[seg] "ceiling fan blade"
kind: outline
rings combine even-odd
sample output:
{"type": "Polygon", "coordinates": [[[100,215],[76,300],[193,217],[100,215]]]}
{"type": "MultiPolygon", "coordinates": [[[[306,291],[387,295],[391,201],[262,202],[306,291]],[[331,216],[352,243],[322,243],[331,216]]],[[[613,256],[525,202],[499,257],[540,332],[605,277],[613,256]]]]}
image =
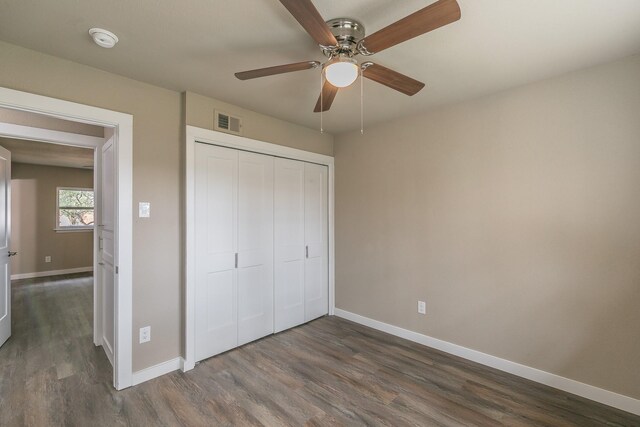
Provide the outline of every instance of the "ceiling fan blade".
{"type": "Polygon", "coordinates": [[[459,20],[461,16],[460,8],[456,0],[439,0],[434,3],[388,26],[364,38],[361,42],[361,46],[370,53],[376,53],[405,41],[459,20]]]}
{"type": "Polygon", "coordinates": [[[279,0],[317,43],[324,46],[334,46],[338,44],[337,40],[330,30],[325,21],[310,0],[279,0]]]}
{"type": "Polygon", "coordinates": [[[325,81],[322,89],[322,93],[319,97],[313,112],[321,112],[321,107],[323,112],[329,110],[334,99],[338,91],[338,88],[332,85],[327,81],[325,81]]]}
{"type": "Polygon", "coordinates": [[[316,61],[304,61],[306,62],[301,62],[283,65],[264,68],[235,73],[236,77],[241,80],[245,80],[262,77],[286,73],[311,69],[320,66],[320,63],[316,61]]]}
{"type": "Polygon", "coordinates": [[[363,76],[407,95],[412,96],[421,90],[425,85],[425,84],[395,71],[380,65],[371,63],[364,63],[363,66],[369,64],[362,72],[363,76]]]}

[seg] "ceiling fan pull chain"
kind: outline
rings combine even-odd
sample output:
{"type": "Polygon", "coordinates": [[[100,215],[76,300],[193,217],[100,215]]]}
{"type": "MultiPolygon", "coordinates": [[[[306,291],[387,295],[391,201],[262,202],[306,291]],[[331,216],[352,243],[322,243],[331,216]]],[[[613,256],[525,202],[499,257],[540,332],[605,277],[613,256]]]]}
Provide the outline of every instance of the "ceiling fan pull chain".
{"type": "Polygon", "coordinates": [[[360,71],[360,79],[361,85],[360,83],[361,88],[360,92],[361,110],[361,134],[365,133],[364,132],[364,125],[363,121],[364,113],[363,91],[364,81],[363,74],[363,70],[361,66],[360,71]]]}
{"type": "Polygon", "coordinates": [[[324,111],[323,104],[323,76],[323,72],[321,68],[320,77],[320,127],[320,132],[323,133],[323,109],[324,111]]]}

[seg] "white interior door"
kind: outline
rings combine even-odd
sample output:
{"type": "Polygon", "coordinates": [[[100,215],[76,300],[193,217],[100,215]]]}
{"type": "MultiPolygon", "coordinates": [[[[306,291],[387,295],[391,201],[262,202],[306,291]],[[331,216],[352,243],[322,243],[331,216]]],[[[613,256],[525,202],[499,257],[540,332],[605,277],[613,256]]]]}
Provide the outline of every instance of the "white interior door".
{"type": "Polygon", "coordinates": [[[237,252],[238,296],[238,346],[273,333],[273,184],[274,158],[269,156],[241,151],[239,155],[238,186],[238,248],[237,252]]]}
{"type": "Polygon", "coordinates": [[[195,267],[196,271],[195,286],[195,352],[196,360],[201,360],[238,346],[238,303],[236,257],[237,250],[238,162],[238,151],[204,144],[197,143],[195,151],[195,244],[195,267]]]}
{"type": "Polygon", "coordinates": [[[112,365],[114,364],[115,338],[115,282],[116,278],[115,269],[114,237],[115,229],[115,159],[113,130],[107,130],[106,141],[101,149],[100,182],[101,188],[100,195],[98,225],[98,272],[100,285],[96,291],[101,293],[101,311],[95,315],[102,317],[99,319],[102,329],[102,347],[112,365]]]}
{"type": "Polygon", "coordinates": [[[305,182],[305,167],[303,162],[287,159],[275,158],[275,176],[274,180],[275,192],[274,202],[275,270],[275,332],[279,332],[305,322],[305,297],[304,292],[305,272],[305,204],[304,190],[305,182]]]}
{"type": "Polygon", "coordinates": [[[305,321],[309,321],[328,313],[328,216],[327,191],[328,187],[327,174],[327,166],[305,163],[305,186],[304,190],[305,204],[305,283],[305,321]]]}
{"type": "Polygon", "coordinates": [[[10,260],[11,253],[10,252],[10,193],[11,171],[11,156],[10,152],[2,147],[0,147],[0,346],[5,343],[11,334],[11,299],[10,260]]]}

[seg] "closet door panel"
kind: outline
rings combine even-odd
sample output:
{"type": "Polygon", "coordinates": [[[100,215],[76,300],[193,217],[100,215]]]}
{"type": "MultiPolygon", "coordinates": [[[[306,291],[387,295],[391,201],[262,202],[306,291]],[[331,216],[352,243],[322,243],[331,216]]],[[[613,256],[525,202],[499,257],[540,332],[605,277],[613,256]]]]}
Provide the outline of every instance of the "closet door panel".
{"type": "Polygon", "coordinates": [[[237,245],[237,197],[238,151],[198,143],[196,147],[195,186],[195,219],[197,232],[195,241],[196,249],[196,282],[195,291],[196,331],[195,350],[197,360],[201,360],[237,346],[237,307],[238,303],[237,284],[237,272],[235,268],[235,256],[237,245]]]}
{"type": "Polygon", "coordinates": [[[306,248],[305,259],[305,322],[324,315],[328,313],[328,242],[327,235],[328,231],[327,200],[327,167],[315,164],[305,163],[305,182],[304,193],[305,217],[304,228],[306,248]]]}
{"type": "MultiPolygon", "coordinates": [[[[236,306],[232,303],[238,299],[236,290],[234,274],[233,270],[226,270],[207,274],[205,278],[206,294],[203,299],[206,304],[207,326],[208,333],[219,333],[228,329],[235,329],[237,313],[236,306]]],[[[228,336],[224,333],[214,339],[220,342],[220,348],[228,349],[236,346],[235,333],[231,332],[228,336]]],[[[217,353],[225,350],[215,351],[217,353]]]]}
{"type": "Polygon", "coordinates": [[[276,158],[275,163],[275,317],[275,333],[303,323],[305,319],[304,311],[305,307],[305,264],[304,215],[304,163],[299,161],[276,158]]]}
{"type": "Polygon", "coordinates": [[[273,178],[274,158],[269,156],[239,151],[238,221],[238,345],[243,344],[273,333],[273,289],[274,259],[273,236],[274,225],[273,202],[274,195],[273,186],[273,178]]]}

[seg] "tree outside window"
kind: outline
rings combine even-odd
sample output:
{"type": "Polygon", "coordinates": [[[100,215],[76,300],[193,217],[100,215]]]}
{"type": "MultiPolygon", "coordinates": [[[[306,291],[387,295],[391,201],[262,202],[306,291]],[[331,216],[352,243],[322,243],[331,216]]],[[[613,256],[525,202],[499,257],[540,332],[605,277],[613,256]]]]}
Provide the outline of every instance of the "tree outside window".
{"type": "Polygon", "coordinates": [[[57,190],[57,229],[73,229],[92,228],[94,224],[94,192],[92,189],[80,188],[65,188],[59,187],[57,190]]]}

